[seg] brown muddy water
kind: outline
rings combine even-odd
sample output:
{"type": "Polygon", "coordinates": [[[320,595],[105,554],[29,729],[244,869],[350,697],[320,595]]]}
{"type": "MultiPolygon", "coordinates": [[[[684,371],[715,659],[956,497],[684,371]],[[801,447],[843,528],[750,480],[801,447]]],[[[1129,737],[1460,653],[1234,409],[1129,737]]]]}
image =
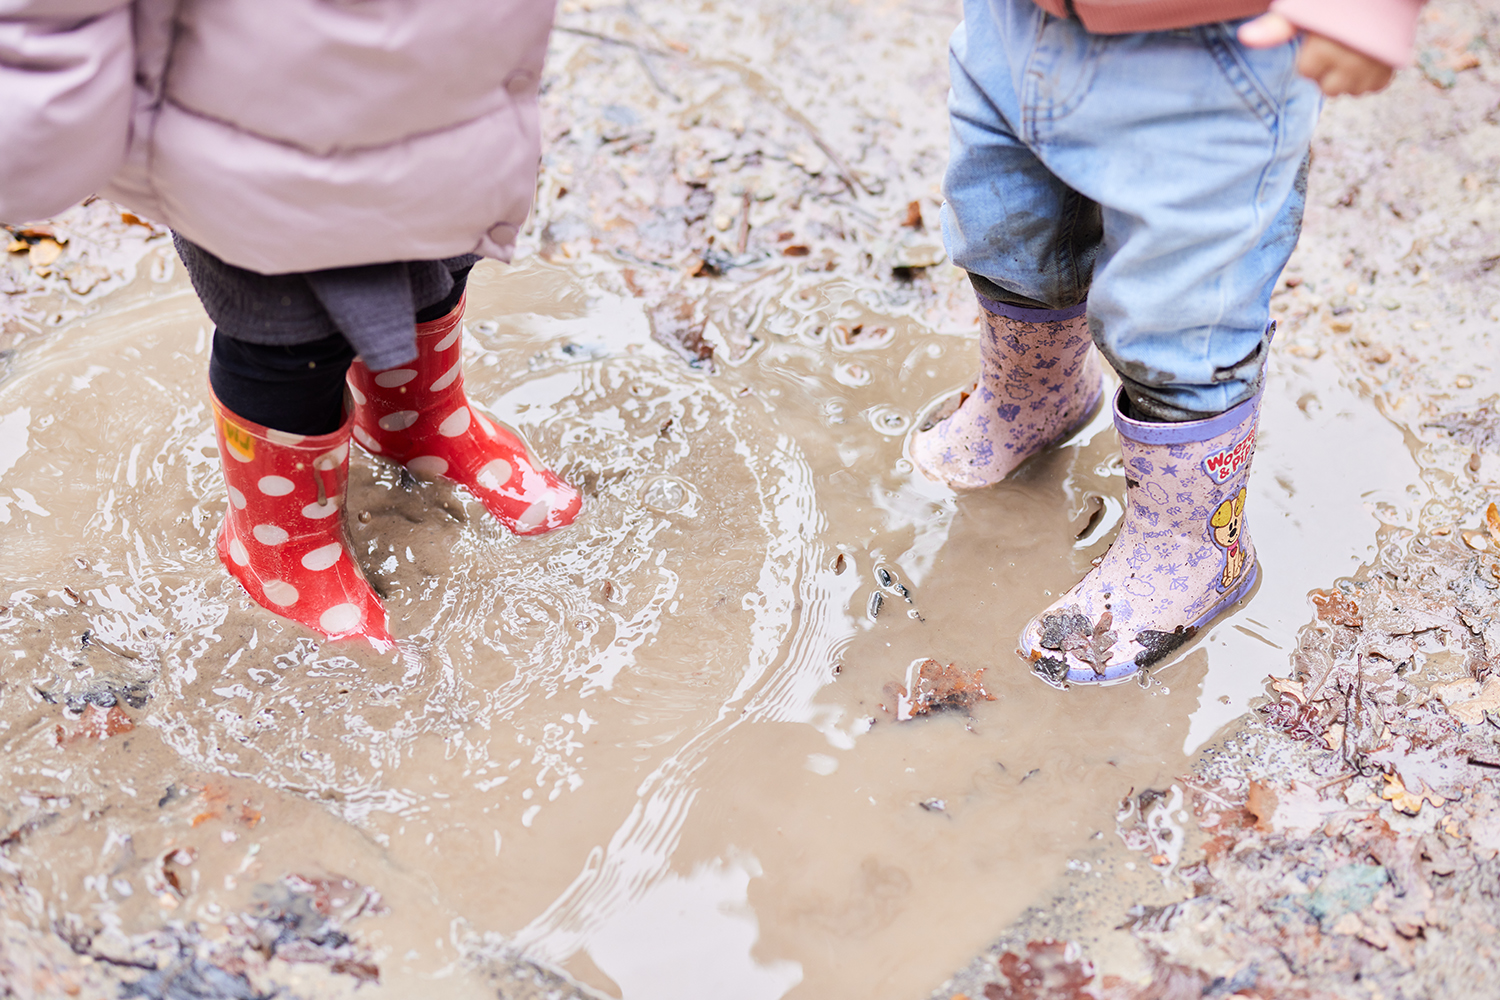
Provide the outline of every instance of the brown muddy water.
{"type": "MultiPolygon", "coordinates": [[[[1404,438],[1333,359],[1274,351],[1249,514],[1264,580],[1248,602],[1146,683],[1058,692],[1031,676],[1013,652],[1021,626],[1103,552],[1120,518],[1123,481],[1107,414],[994,490],[959,495],[915,475],[903,454],[909,431],[971,374],[975,316],[962,280],[931,247],[942,155],[942,49],[953,11],[835,5],[566,7],[551,59],[546,165],[527,256],[475,270],[465,337],[470,392],[587,493],[575,526],[536,539],[511,538],[461,491],[411,480],[359,454],[347,504],[357,554],[387,601],[398,650],[325,643],[252,605],[215,561],[211,541],[225,503],[204,389],[209,327],[167,245],[153,245],[133,282],[22,343],[0,388],[0,806],[7,843],[0,865],[18,888],[7,919],[115,954],[164,925],[196,926],[210,943],[289,875],[350,877],[382,896],[347,928],[380,969],[379,996],[491,997],[483,970],[520,953],[553,964],[600,993],[637,1000],[922,996],[970,958],[1114,823],[1114,804],[1132,788],[1160,787],[1287,662],[1312,590],[1368,561],[1382,525],[1410,528],[1429,497],[1404,438]],[[962,712],[896,722],[884,691],[929,656],[982,674],[993,699],[962,712]],[[711,361],[696,368],[651,336],[691,312],[711,361]],[[87,736],[113,698],[115,735],[87,736]],[[913,198],[930,227],[901,228],[913,198]]],[[[356,980],[324,966],[276,962],[276,980],[303,996],[346,996],[356,980]]]]}
{"type": "Polygon", "coordinates": [[[630,998],[918,995],[965,961],[1111,823],[1114,800],[1165,778],[1284,661],[1309,588],[1366,557],[1380,516],[1409,517],[1401,438],[1314,362],[1281,362],[1268,399],[1253,509],[1267,580],[1247,606],[1149,684],[1059,692],[1030,677],[1012,651],[1023,622],[1105,548],[1123,490],[1105,418],[995,490],[959,496],[914,476],[901,451],[913,419],[960,381],[972,360],[969,332],[927,330],[913,316],[887,315],[888,340],[854,349],[817,330],[848,303],[837,280],[784,274],[762,317],[762,344],[739,363],[705,375],[651,341],[639,302],[600,292],[597,273],[535,260],[477,271],[468,322],[471,392],[588,489],[587,513],[574,528],[531,540],[509,537],[460,491],[409,482],[365,457],[356,465],[348,506],[357,552],[390,606],[398,652],[316,641],[251,605],[215,562],[210,542],[225,501],[203,391],[208,325],[182,276],[146,278],[23,356],[0,393],[6,667],[1,705],[7,803],[46,801],[66,819],[31,836],[20,862],[39,920],[73,918],[129,936],[171,919],[206,923],[252,905],[258,884],[310,869],[352,877],[381,891],[390,912],[359,925],[391,996],[410,996],[431,978],[459,997],[467,961],[520,949],[605,992],[630,998]],[[896,723],[881,690],[927,656],[977,669],[995,700],[961,713],[896,723]],[[83,696],[113,690],[136,729],[104,740],[69,740],[83,696]],[[184,846],[197,852],[178,894],[163,887],[157,858],[184,846]],[[1389,483],[1372,482],[1366,460],[1378,448],[1389,483]],[[1098,496],[1106,514],[1076,541],[1098,496]],[[217,800],[263,815],[251,823],[217,800]]]}

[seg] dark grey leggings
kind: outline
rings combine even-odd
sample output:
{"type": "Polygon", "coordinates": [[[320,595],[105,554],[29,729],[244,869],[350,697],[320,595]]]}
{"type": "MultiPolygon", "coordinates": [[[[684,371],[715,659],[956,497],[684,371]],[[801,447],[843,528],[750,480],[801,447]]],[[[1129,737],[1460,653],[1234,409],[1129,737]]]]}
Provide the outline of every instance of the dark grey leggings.
{"type": "MultiPolygon", "coordinates": [[[[342,333],[293,345],[262,345],[235,339],[215,330],[209,367],[210,383],[216,396],[228,410],[253,422],[285,432],[314,435],[335,431],[342,422],[345,375],[357,353],[342,333]]],[[[447,316],[463,297],[469,268],[454,273],[454,287],[446,298],[415,313],[417,324],[447,316]]]]}

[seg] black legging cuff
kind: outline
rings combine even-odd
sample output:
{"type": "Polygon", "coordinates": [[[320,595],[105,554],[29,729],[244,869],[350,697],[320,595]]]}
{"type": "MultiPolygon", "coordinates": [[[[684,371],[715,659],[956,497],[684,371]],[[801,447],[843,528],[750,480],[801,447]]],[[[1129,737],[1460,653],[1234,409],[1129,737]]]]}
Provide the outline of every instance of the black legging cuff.
{"type": "Polygon", "coordinates": [[[338,334],[312,342],[290,345],[260,345],[237,340],[215,333],[209,367],[210,384],[222,405],[237,415],[267,427],[291,433],[317,435],[335,432],[342,422],[345,376],[356,354],[344,337],[338,334]]]}

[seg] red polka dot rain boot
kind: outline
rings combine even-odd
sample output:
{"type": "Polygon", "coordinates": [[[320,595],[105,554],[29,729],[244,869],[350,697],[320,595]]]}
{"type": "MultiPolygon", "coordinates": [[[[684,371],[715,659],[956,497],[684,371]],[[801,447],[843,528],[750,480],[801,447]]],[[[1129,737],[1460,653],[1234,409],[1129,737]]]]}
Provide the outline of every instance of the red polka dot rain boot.
{"type": "Polygon", "coordinates": [[[1054,682],[1092,683],[1121,680],[1170,656],[1249,592],[1258,576],[1255,552],[1245,525],[1245,502],[1261,397],[1257,396],[1217,416],[1195,421],[1168,423],[1140,421],[1122,413],[1117,393],[1113,415],[1120,440],[1126,480],[1126,511],[1117,537],[1095,568],[1029,624],[1022,637],[1022,651],[1039,674],[1054,682]]]}
{"type": "Polygon", "coordinates": [[[250,422],[229,411],[215,397],[211,400],[229,504],[218,538],[219,559],[259,605],[333,639],[364,637],[381,649],[391,642],[385,610],[350,553],[342,515],[347,482],[352,412],[336,432],[315,436],[285,433],[250,422]]]}
{"type": "Polygon", "coordinates": [[[347,377],[356,406],[353,438],[369,452],[407,467],[414,475],[446,478],[467,488],[508,530],[521,535],[540,534],[571,523],[581,509],[581,498],[574,490],[533,459],[520,438],[472,405],[465,394],[462,370],[462,316],[464,305],[462,300],[449,315],[417,326],[418,358],[405,366],[373,373],[356,359],[347,377]]]}

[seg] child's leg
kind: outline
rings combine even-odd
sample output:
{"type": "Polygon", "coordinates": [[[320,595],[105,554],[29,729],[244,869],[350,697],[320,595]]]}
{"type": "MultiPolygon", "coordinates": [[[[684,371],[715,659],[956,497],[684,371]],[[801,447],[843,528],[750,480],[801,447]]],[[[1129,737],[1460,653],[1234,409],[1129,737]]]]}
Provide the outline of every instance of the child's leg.
{"type": "Polygon", "coordinates": [[[571,523],[581,508],[580,495],[536,459],[519,437],[472,404],[466,393],[463,375],[462,297],[446,313],[417,323],[417,358],[397,367],[374,372],[359,360],[350,368],[348,383],[356,405],[354,439],[367,451],[401,464],[419,476],[444,477],[465,487],[508,529],[519,534],[539,534],[571,523]]]}
{"type": "MultiPolygon", "coordinates": [[[[975,0],[968,5],[970,49],[999,59],[1003,72],[983,81],[994,105],[1012,104],[1017,137],[1061,183],[1099,205],[1104,229],[1087,304],[1092,337],[1125,383],[1114,408],[1125,458],[1127,510],[1118,537],[1097,567],[1027,628],[1021,645],[1042,674],[1076,681],[1120,678],[1163,658],[1250,590],[1256,574],[1253,546],[1245,529],[1244,503],[1267,343],[1269,294],[1297,239],[1303,196],[1303,165],[1320,101],[1315,88],[1296,74],[1293,48],[1255,52],[1242,48],[1227,25],[1139,35],[1092,36],[1075,22],[1047,17],[1025,0],[975,0]]],[[[992,256],[1003,260],[1008,228],[1023,242],[1034,226],[1027,213],[1005,209],[992,256]]]]}
{"type": "Polygon", "coordinates": [[[209,367],[210,384],[221,405],[249,420],[280,431],[312,435],[328,434],[338,429],[344,418],[345,375],[356,354],[341,333],[300,345],[260,345],[240,341],[216,332],[209,367]]]}
{"type": "Polygon", "coordinates": [[[1084,317],[1084,302],[1102,235],[1099,206],[1055,177],[1016,134],[1021,110],[1010,85],[1004,50],[985,37],[973,45],[965,24],[956,31],[951,42],[951,149],[941,224],[952,261],[969,272],[981,305],[981,367],[974,386],[953,413],[914,435],[912,459],[927,475],[958,487],[980,487],[998,482],[1030,456],[1073,431],[1092,410],[1100,395],[1100,369],[1084,317]]]}

